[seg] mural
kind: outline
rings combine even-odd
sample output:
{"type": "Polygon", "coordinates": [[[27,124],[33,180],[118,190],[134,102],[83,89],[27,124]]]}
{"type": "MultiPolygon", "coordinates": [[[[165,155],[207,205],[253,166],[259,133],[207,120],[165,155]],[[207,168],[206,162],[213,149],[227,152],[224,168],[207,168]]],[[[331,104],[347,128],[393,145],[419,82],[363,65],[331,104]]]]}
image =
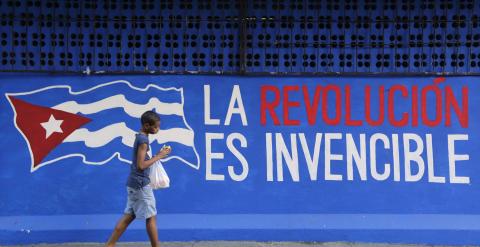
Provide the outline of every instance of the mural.
{"type": "Polygon", "coordinates": [[[12,93],[5,93],[15,113],[15,125],[25,138],[31,155],[32,172],[45,165],[70,157],[81,157],[84,164],[99,165],[105,164],[115,157],[122,162],[130,163],[131,150],[133,146],[135,133],[142,113],[149,110],[154,110],[161,116],[172,116],[176,119],[171,123],[179,126],[162,131],[151,137],[151,141],[160,144],[171,142],[178,145],[177,154],[167,158],[163,162],[173,158],[179,159],[194,168],[199,169],[199,159],[194,147],[193,139],[194,133],[185,120],[183,109],[183,96],[182,89],[172,88],[162,88],[152,84],[148,85],[144,88],[138,88],[133,86],[127,81],[120,80],[102,84],[76,93],[69,85],[54,85],[28,92],[12,93]],[[46,156],[62,142],[66,146],[64,150],[60,150],[54,155],[46,156]],[[129,101],[128,97],[138,101],[145,99],[144,105],[129,101]],[[117,138],[121,138],[120,144],[112,141],[117,138]],[[116,114],[109,115],[117,108],[116,114]],[[27,102],[34,100],[35,104],[27,102]],[[42,123],[47,117],[48,121],[42,123]],[[178,156],[184,154],[184,158],[178,156]]]}
{"type": "MultiPolygon", "coordinates": [[[[480,144],[478,107],[480,99],[475,92],[480,90],[476,77],[449,77],[445,78],[321,77],[147,76],[58,76],[27,74],[3,74],[0,78],[1,147],[0,198],[0,244],[81,241],[105,241],[126,202],[125,187],[134,134],[140,129],[139,117],[146,110],[155,110],[161,117],[161,130],[150,138],[151,149],[155,152],[164,144],[171,145],[173,152],[163,162],[171,181],[170,188],[156,191],[160,240],[228,240],[337,241],[450,244],[473,244],[479,242],[480,218],[478,200],[480,193],[477,182],[480,173],[478,151],[480,144]]],[[[124,236],[122,241],[145,241],[144,224],[136,221],[124,236]]]]}

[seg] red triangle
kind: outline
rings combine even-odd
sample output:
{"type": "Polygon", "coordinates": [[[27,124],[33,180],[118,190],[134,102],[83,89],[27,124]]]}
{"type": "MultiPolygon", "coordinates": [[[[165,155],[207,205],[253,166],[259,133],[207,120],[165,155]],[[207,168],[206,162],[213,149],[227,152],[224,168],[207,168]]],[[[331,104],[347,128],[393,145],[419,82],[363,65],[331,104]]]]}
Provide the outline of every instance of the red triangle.
{"type": "Polygon", "coordinates": [[[78,128],[91,121],[91,119],[82,116],[59,110],[32,104],[8,95],[8,97],[16,113],[16,117],[15,121],[17,128],[21,131],[28,142],[32,157],[33,164],[33,168],[39,165],[44,158],[69,135],[78,128]],[[48,122],[51,116],[58,120],[63,120],[60,126],[63,133],[57,132],[52,133],[47,139],[46,134],[46,130],[42,127],[41,123],[48,122]]]}

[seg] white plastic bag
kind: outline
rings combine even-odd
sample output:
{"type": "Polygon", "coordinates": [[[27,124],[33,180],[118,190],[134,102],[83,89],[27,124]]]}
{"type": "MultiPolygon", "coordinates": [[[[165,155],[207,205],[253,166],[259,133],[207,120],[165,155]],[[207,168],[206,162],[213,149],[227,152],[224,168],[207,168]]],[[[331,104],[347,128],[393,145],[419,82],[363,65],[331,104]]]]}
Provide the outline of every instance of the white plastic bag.
{"type": "Polygon", "coordinates": [[[164,188],[168,188],[169,186],[170,181],[168,176],[161,162],[160,161],[156,161],[151,167],[150,172],[149,179],[150,177],[150,186],[154,189],[164,188]]]}

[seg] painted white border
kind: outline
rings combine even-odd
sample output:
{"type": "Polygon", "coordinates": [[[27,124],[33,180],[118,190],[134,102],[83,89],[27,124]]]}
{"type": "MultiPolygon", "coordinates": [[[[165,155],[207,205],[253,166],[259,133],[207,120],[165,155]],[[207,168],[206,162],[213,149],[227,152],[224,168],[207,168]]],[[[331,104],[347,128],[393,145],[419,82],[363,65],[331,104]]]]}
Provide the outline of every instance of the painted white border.
{"type": "MultiPolygon", "coordinates": [[[[41,163],[36,167],[34,167],[34,163],[32,150],[27,138],[17,125],[16,123],[17,113],[13,105],[8,96],[20,96],[29,95],[48,90],[58,88],[67,88],[70,95],[79,95],[85,93],[90,92],[99,88],[116,84],[126,84],[132,89],[145,92],[152,88],[162,91],[169,91],[173,90],[181,93],[181,105],[184,106],[184,99],[183,88],[178,88],[172,87],[166,88],[160,87],[154,84],[149,84],[144,88],[133,86],[129,81],[123,80],[117,80],[97,85],[82,91],[73,91],[70,85],[53,85],[27,92],[5,93],[5,96],[10,104],[14,112],[13,122],[18,131],[21,133],[28,147],[31,160],[31,167],[30,172],[33,172],[42,167],[60,160],[72,157],[81,157],[83,163],[90,165],[103,165],[111,160],[116,156],[119,160],[131,165],[131,161],[121,157],[121,153],[116,152],[105,160],[97,162],[88,161],[84,155],[79,153],[65,155],[52,160],[46,161],[41,163]]],[[[198,170],[200,167],[200,160],[195,145],[192,146],[197,159],[197,164],[191,163],[178,156],[173,155],[161,161],[167,161],[173,159],[177,159],[183,162],[189,166],[198,170]]],[[[194,131],[187,122],[185,118],[185,110],[182,118],[186,127],[195,135],[194,131]]]]}

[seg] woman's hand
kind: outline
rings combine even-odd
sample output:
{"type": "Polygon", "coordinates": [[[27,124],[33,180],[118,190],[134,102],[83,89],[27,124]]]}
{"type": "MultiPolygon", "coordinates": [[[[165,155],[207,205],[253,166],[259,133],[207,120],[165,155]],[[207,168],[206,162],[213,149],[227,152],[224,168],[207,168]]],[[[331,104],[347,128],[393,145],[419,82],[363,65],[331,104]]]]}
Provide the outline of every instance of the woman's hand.
{"type": "Polygon", "coordinates": [[[172,150],[170,146],[164,145],[159,151],[157,154],[161,159],[164,158],[170,154],[172,150]]]}

